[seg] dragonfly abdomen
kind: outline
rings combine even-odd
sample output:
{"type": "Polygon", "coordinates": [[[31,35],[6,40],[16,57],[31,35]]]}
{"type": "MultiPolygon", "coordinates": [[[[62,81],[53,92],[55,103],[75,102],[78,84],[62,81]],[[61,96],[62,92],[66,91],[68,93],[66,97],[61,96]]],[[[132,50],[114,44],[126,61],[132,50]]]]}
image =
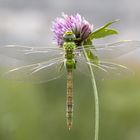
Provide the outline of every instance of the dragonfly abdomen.
{"type": "Polygon", "coordinates": [[[66,102],[66,113],[67,121],[67,125],[69,129],[72,127],[73,112],[73,86],[72,73],[72,69],[68,69],[67,72],[67,95],[66,99],[67,97],[66,102]]]}

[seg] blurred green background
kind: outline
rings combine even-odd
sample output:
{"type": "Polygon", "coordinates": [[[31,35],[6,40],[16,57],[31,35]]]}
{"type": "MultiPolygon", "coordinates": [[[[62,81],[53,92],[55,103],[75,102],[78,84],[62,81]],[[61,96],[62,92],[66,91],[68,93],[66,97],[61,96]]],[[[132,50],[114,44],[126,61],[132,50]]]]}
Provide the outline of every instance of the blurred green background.
{"type": "MultiPolygon", "coordinates": [[[[90,79],[80,74],[74,76],[74,113],[73,128],[69,131],[66,126],[65,110],[66,80],[65,76],[61,78],[51,82],[38,85],[33,85],[25,83],[20,83],[13,81],[9,81],[5,79],[1,78],[1,72],[0,75],[0,140],[94,140],[94,97],[92,91],[90,79]]],[[[52,21],[57,17],[60,17],[62,12],[69,14],[74,14],[78,13],[85,17],[85,19],[94,24],[94,30],[108,22],[117,19],[121,21],[111,26],[118,30],[120,34],[116,36],[112,36],[104,39],[98,40],[94,43],[109,43],[122,40],[140,40],[140,0],[82,0],[25,0],[0,0],[0,47],[4,45],[15,44],[31,46],[41,46],[48,47],[52,45],[52,31],[50,30],[52,21]]],[[[125,62],[130,64],[130,68],[135,71],[135,75],[127,78],[113,81],[109,81],[97,82],[100,102],[100,131],[99,140],[140,140],[140,71],[140,49],[138,49],[133,53],[132,53],[127,57],[125,62]]],[[[0,56],[0,69],[6,66],[14,66],[11,64],[13,60],[4,56],[0,56]]]]}
{"type": "MultiPolygon", "coordinates": [[[[90,140],[94,139],[94,97],[92,91],[90,78],[88,78],[83,75],[79,74],[74,74],[74,115],[73,126],[70,132],[66,126],[65,109],[66,83],[66,79],[65,76],[59,79],[46,83],[37,85],[33,85],[25,83],[21,83],[13,81],[9,81],[2,78],[0,80],[0,140],[65,140],[65,139],[69,140],[73,139],[74,140],[83,140],[87,139],[90,140]]],[[[99,140],[140,140],[140,85],[139,87],[140,76],[139,69],[137,69],[134,76],[123,79],[115,80],[111,81],[107,80],[103,81],[104,82],[97,81],[98,91],[99,91],[100,109],[100,131],[99,140]]]]}

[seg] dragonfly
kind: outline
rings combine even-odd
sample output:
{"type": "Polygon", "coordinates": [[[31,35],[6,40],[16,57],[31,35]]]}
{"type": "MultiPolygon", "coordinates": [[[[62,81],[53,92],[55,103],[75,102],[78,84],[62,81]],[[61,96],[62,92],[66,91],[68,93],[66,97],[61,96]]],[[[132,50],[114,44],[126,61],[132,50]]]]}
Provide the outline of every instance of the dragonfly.
{"type": "Polygon", "coordinates": [[[8,79],[12,79],[22,81],[36,82],[38,83],[47,82],[59,78],[65,74],[67,78],[67,82],[66,105],[66,119],[67,125],[70,130],[73,124],[73,104],[74,106],[73,99],[73,71],[77,71],[90,77],[90,73],[87,65],[91,65],[94,72],[99,79],[103,79],[113,77],[111,76],[117,77],[121,77],[125,73],[130,72],[128,68],[122,65],[112,62],[113,59],[128,53],[136,49],[140,46],[140,41],[122,41],[114,43],[109,44],[93,45],[86,45],[76,46],[75,41],[75,36],[72,31],[67,31],[63,36],[64,42],[62,47],[35,47],[16,45],[8,45],[0,48],[0,54],[6,55],[6,56],[10,57],[27,62],[27,63],[22,66],[12,69],[5,73],[5,75],[8,79]],[[86,59],[84,51],[89,55],[87,56],[92,56],[92,59],[86,59]]]}

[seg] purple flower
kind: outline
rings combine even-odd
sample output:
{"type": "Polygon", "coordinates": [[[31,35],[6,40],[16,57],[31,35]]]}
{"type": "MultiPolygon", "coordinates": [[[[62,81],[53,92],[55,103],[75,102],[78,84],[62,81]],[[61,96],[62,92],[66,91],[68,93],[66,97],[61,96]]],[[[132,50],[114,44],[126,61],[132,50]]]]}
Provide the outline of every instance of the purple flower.
{"type": "Polygon", "coordinates": [[[82,42],[86,40],[89,35],[92,31],[93,29],[93,25],[92,25],[87,21],[83,18],[85,17],[80,17],[82,16],[78,14],[74,15],[71,15],[69,16],[63,13],[62,16],[62,18],[58,18],[53,22],[52,29],[54,35],[53,39],[56,44],[60,46],[62,46],[64,42],[63,37],[64,33],[67,31],[71,31],[75,34],[76,38],[75,42],[77,46],[78,45],[81,45],[82,42]]]}

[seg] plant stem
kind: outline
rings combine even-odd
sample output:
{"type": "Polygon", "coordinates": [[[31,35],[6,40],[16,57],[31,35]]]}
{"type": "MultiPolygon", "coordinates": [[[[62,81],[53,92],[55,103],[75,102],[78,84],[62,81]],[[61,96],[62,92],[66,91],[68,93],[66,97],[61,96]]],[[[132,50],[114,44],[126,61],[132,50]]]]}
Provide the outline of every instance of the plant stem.
{"type": "Polygon", "coordinates": [[[99,130],[99,104],[98,93],[96,84],[95,77],[91,66],[89,63],[89,67],[92,78],[91,77],[92,82],[92,86],[94,91],[95,105],[95,140],[98,140],[99,130]]]}
{"type": "MultiPolygon", "coordinates": [[[[93,140],[98,140],[99,130],[99,101],[97,88],[95,78],[91,64],[89,63],[88,65],[91,75],[92,86],[94,93],[95,107],[95,133],[94,136],[95,134],[94,138],[96,138],[93,140]]],[[[89,59],[86,52],[84,47],[83,46],[83,51],[86,58],[88,62],[89,62],[89,59]]]]}

